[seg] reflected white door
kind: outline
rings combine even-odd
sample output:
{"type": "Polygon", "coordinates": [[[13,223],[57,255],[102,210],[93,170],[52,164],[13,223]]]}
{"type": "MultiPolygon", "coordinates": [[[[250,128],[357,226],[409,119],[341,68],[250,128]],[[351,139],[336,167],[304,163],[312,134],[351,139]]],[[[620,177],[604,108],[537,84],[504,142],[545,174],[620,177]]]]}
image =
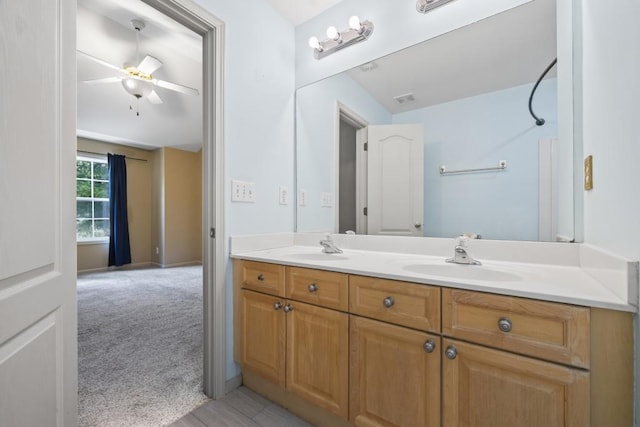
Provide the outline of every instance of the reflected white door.
{"type": "Polygon", "coordinates": [[[377,125],[368,127],[368,139],[367,228],[368,234],[423,236],[423,159],[424,145],[422,125],[413,124],[409,125],[377,125]]]}
{"type": "Polygon", "coordinates": [[[30,0],[26,1],[0,1],[0,197],[0,426],[74,426],[77,422],[77,360],[75,206],[75,135],[76,131],[75,0],[30,0]]]}

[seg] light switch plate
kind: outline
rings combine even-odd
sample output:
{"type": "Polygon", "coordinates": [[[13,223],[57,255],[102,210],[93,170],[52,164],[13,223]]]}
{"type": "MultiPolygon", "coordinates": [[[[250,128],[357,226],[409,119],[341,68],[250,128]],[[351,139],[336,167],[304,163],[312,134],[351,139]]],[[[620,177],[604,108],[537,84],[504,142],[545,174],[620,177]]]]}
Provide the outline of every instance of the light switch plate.
{"type": "Polygon", "coordinates": [[[590,155],[584,159],[584,191],[588,191],[593,189],[593,160],[592,155],[590,155]]]}
{"type": "Polygon", "coordinates": [[[333,206],[332,197],[332,193],[326,192],[322,192],[320,193],[321,199],[321,207],[331,207],[333,206]]]}
{"type": "Polygon", "coordinates": [[[305,189],[301,189],[299,192],[299,196],[298,201],[299,206],[306,206],[307,204],[307,196],[308,198],[307,192],[305,189]]]}
{"type": "Polygon", "coordinates": [[[279,204],[282,205],[288,205],[289,201],[289,193],[287,187],[281,186],[279,188],[279,204]]]}
{"type": "Polygon", "coordinates": [[[232,191],[231,198],[232,202],[248,202],[250,203],[255,202],[255,184],[252,182],[248,182],[236,180],[231,180],[232,187],[232,191]]]}

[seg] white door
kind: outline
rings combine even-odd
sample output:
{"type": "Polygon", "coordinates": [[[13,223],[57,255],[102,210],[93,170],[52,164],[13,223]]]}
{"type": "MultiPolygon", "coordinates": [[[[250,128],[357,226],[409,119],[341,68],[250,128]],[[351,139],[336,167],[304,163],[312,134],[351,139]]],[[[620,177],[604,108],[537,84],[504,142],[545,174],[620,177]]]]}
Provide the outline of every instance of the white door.
{"type": "Polygon", "coordinates": [[[0,426],[74,426],[77,422],[77,375],[75,201],[75,124],[76,119],[75,20],[76,0],[30,0],[26,1],[0,1],[0,426]]]}
{"type": "Polygon", "coordinates": [[[368,127],[368,149],[367,224],[368,234],[423,236],[423,159],[424,145],[422,125],[413,124],[409,125],[377,125],[368,127]]]}

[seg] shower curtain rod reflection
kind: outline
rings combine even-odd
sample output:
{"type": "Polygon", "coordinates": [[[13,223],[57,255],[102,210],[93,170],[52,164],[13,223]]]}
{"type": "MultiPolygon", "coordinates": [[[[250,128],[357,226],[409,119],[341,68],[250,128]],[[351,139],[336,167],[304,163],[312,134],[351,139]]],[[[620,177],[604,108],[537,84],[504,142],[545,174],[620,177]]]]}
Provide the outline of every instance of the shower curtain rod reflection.
{"type": "MultiPolygon", "coordinates": [[[[106,158],[107,154],[105,153],[101,153],[88,151],[82,150],[77,150],[78,153],[91,154],[105,156],[106,158]]],[[[133,160],[146,162],[149,160],[140,158],[130,157],[125,155],[125,159],[129,160],[133,160]]],[[[118,153],[113,153],[116,154],[118,153]]]]}

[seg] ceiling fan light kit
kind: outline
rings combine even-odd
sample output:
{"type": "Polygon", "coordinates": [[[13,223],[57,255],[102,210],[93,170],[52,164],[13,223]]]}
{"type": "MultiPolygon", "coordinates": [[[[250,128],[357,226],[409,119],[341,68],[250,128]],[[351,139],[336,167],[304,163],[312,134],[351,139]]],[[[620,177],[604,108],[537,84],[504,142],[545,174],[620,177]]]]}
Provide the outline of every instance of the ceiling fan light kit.
{"type": "MultiPolygon", "coordinates": [[[[139,32],[147,26],[142,20],[136,19],[132,19],[131,24],[136,33],[136,60],[137,66],[130,63],[126,63],[121,67],[113,65],[108,62],[81,51],[78,51],[78,53],[95,62],[118,72],[118,76],[85,81],[83,83],[94,84],[99,84],[116,82],[120,81],[126,92],[136,98],[136,102],[143,98],[147,99],[152,104],[163,104],[162,100],[154,88],[156,86],[184,94],[195,96],[199,95],[199,91],[193,88],[175,83],[165,81],[154,78],[152,73],[159,69],[163,64],[160,60],[147,54],[140,62],[139,57],[139,32]]],[[[139,109],[135,112],[139,117],[139,109]]],[[[129,109],[133,110],[132,105],[129,109]]]]}

